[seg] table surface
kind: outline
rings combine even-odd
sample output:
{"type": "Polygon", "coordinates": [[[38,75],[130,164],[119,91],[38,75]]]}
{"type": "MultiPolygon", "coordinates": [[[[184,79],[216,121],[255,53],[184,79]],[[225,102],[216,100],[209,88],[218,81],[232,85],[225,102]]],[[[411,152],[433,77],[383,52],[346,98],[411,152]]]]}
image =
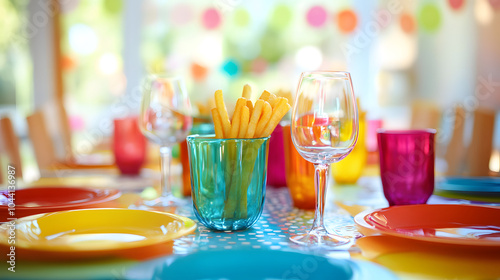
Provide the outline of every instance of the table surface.
{"type": "MultiPolygon", "coordinates": [[[[477,278],[500,277],[500,268],[496,269],[489,261],[500,261],[500,255],[486,256],[485,263],[477,253],[463,252],[462,259],[457,258],[461,252],[455,252],[453,256],[447,255],[445,250],[426,253],[415,249],[403,250],[399,248],[387,249],[398,242],[393,240],[374,239],[369,237],[358,239],[361,235],[356,229],[352,215],[362,210],[384,207],[388,205],[382,194],[379,177],[365,177],[360,179],[356,185],[348,186],[330,186],[327,199],[325,222],[328,228],[341,234],[353,237],[352,243],[339,250],[319,253],[332,258],[369,260],[383,265],[389,268],[401,278],[407,279],[436,278],[477,278]],[[370,252],[371,248],[384,243],[388,243],[385,254],[370,252]],[[439,266],[463,263],[470,264],[469,270],[441,267],[439,266]],[[407,266],[408,262],[414,261],[416,257],[422,266],[416,270],[407,266]],[[366,247],[368,252],[361,251],[359,244],[366,245],[367,240],[373,243],[366,247]],[[420,258],[429,258],[428,262],[420,258]]],[[[293,250],[304,251],[288,241],[290,236],[308,230],[312,223],[314,211],[301,210],[293,207],[287,188],[278,188],[268,187],[262,216],[253,227],[245,231],[225,232],[211,231],[199,223],[195,233],[178,239],[174,242],[174,255],[179,256],[196,251],[243,249],[293,250]]],[[[151,260],[140,262],[135,260],[113,259],[106,259],[59,263],[19,261],[16,273],[9,273],[4,263],[0,269],[0,279],[124,279],[152,279],[155,265],[173,256],[164,256],[151,260]]],[[[449,198],[433,195],[428,202],[433,204],[452,203],[473,203],[465,198],[449,198]]],[[[177,214],[195,219],[189,197],[186,207],[178,209],[177,214]]],[[[488,205],[500,205],[499,203],[489,201],[488,205]]],[[[123,178],[115,177],[123,182],[123,178]]]]}

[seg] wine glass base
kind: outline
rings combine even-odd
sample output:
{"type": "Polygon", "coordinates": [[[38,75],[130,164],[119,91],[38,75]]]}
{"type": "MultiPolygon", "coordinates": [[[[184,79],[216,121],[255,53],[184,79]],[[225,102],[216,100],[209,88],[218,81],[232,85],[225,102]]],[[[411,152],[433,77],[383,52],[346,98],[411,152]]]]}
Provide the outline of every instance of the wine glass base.
{"type": "Polygon", "coordinates": [[[159,210],[170,212],[175,212],[175,211],[178,207],[182,207],[187,205],[187,203],[183,200],[172,195],[168,195],[170,196],[162,196],[152,200],[144,201],[144,205],[145,205],[154,209],[159,210]]]}
{"type": "Polygon", "coordinates": [[[308,233],[294,236],[290,237],[290,241],[303,246],[313,247],[330,248],[335,248],[342,245],[348,244],[351,240],[337,235],[324,232],[310,232],[308,233]]]}

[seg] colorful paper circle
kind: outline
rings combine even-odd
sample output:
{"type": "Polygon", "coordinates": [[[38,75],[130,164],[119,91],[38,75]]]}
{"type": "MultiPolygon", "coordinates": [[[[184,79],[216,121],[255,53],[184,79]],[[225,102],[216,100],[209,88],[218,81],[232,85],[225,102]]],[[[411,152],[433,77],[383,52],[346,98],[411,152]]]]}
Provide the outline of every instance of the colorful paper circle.
{"type": "Polygon", "coordinates": [[[251,68],[252,72],[257,73],[262,73],[266,70],[267,66],[267,61],[264,59],[260,57],[252,61],[251,68]]]}
{"type": "Polygon", "coordinates": [[[205,67],[201,65],[193,62],[190,68],[192,77],[193,76],[194,81],[201,81],[205,79],[207,75],[208,71],[209,70],[205,67]]]}
{"type": "Polygon", "coordinates": [[[248,25],[250,22],[250,16],[247,10],[241,8],[234,11],[233,17],[234,15],[234,22],[236,26],[244,27],[248,25]]]}
{"type": "Polygon", "coordinates": [[[448,0],[450,7],[454,10],[459,10],[463,7],[464,1],[465,0],[448,0]]]}
{"type": "Polygon", "coordinates": [[[202,19],[204,27],[208,29],[214,29],[218,27],[220,25],[221,21],[221,17],[218,11],[217,10],[213,8],[208,8],[203,14],[202,19]]]}
{"type": "Polygon", "coordinates": [[[418,17],[420,27],[424,30],[428,31],[429,32],[433,32],[440,28],[441,22],[441,15],[438,7],[433,3],[427,3],[420,9],[418,17]]]}
{"type": "Polygon", "coordinates": [[[327,13],[325,9],[321,6],[312,6],[307,13],[306,18],[308,23],[313,27],[318,28],[322,26],[323,26],[326,21],[327,17],[327,13]]]}
{"type": "Polygon", "coordinates": [[[223,64],[222,70],[230,76],[235,76],[239,73],[240,69],[240,67],[238,63],[234,60],[230,59],[223,64]]]}
{"type": "Polygon", "coordinates": [[[84,130],[85,126],[85,121],[83,118],[83,117],[76,115],[71,115],[73,116],[69,116],[69,125],[72,131],[80,131],[84,130]]]}
{"type": "Polygon", "coordinates": [[[406,33],[410,34],[414,32],[416,27],[415,25],[415,21],[412,15],[408,13],[402,13],[400,19],[400,25],[402,30],[406,33]]]}
{"type": "Polygon", "coordinates": [[[271,15],[269,25],[272,29],[277,30],[282,30],[289,26],[291,22],[292,18],[292,13],[289,7],[285,5],[277,5],[271,15]]]}
{"type": "Polygon", "coordinates": [[[123,7],[123,1],[111,1],[107,0],[109,1],[104,1],[102,2],[104,6],[104,10],[110,14],[113,15],[119,14],[122,11],[123,7]]]}
{"type": "Polygon", "coordinates": [[[180,26],[184,25],[188,23],[193,19],[194,13],[192,8],[190,5],[183,3],[177,3],[176,5],[172,7],[170,14],[170,19],[172,24],[176,26],[180,26]]]}
{"type": "Polygon", "coordinates": [[[350,9],[346,9],[339,12],[336,18],[337,20],[337,24],[340,31],[345,34],[350,33],[356,29],[357,25],[357,16],[355,12],[350,9]]]}
{"type": "Polygon", "coordinates": [[[61,66],[64,71],[69,71],[75,68],[76,64],[76,62],[74,58],[70,56],[66,55],[63,55],[61,59],[61,66]]]}

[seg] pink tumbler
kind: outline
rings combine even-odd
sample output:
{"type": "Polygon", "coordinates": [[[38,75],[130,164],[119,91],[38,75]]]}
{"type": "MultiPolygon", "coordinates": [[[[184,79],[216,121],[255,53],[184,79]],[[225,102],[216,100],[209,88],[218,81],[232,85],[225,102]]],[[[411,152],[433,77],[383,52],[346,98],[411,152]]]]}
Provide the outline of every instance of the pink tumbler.
{"type": "Polygon", "coordinates": [[[432,195],[434,188],[434,163],[435,159],[434,144],[434,138],[436,131],[431,129],[425,130],[392,131],[378,130],[378,140],[381,176],[384,194],[390,205],[422,204],[427,202],[428,198],[432,195]]]}

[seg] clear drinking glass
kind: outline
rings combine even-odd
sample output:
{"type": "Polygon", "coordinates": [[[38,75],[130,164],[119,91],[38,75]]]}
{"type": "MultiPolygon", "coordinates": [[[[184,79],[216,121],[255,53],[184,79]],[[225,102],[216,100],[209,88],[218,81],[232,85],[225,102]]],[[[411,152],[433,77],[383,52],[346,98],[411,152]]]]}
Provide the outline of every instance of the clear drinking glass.
{"type": "Polygon", "coordinates": [[[142,133],[151,141],[160,145],[161,167],[161,196],[154,200],[145,202],[146,205],[156,207],[167,207],[182,205],[182,200],[177,198],[172,194],[170,178],[170,168],[172,156],[172,146],[185,139],[191,129],[192,125],[191,108],[189,98],[182,78],[153,75],[147,78],[141,106],[141,113],[139,118],[139,122],[142,133]]]}
{"type": "Polygon", "coordinates": [[[333,247],[348,243],[349,239],[329,233],[324,225],[324,213],[329,164],[340,161],[352,151],[356,143],[358,134],[358,112],[350,74],[346,72],[304,72],[301,76],[298,86],[295,103],[292,114],[291,133],[292,140],[299,154],[308,161],[313,163],[315,167],[315,176],[314,181],[316,193],[316,210],[313,225],[309,232],[291,237],[291,241],[303,245],[327,247],[333,247]]]}

